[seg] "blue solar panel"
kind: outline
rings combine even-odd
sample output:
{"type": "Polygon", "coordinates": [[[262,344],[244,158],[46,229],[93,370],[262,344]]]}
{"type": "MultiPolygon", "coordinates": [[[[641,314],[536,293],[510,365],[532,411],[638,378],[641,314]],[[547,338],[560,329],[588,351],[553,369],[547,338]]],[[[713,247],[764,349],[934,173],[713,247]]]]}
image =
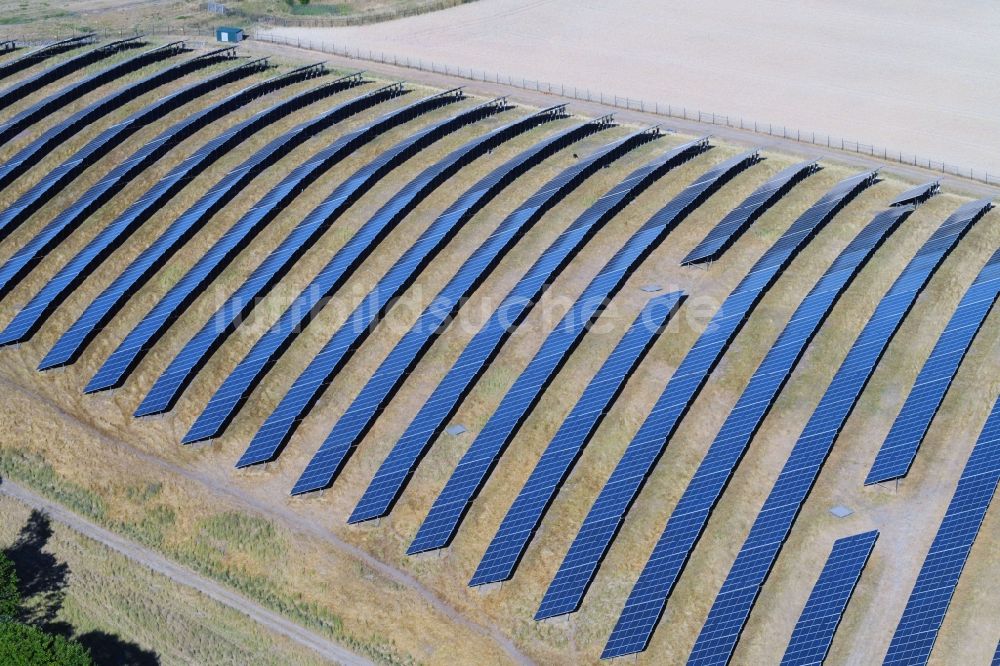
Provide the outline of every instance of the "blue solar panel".
{"type": "Polygon", "coordinates": [[[870,531],[837,540],[797,622],[782,660],[782,666],[805,666],[823,663],[825,659],[843,614],[872,551],[878,535],[878,531],[870,531]]]}
{"type": "Polygon", "coordinates": [[[628,599],[604,652],[606,658],[644,651],[662,614],[667,600],[708,520],[710,515],[751,441],[808,345],[840,297],[882,243],[913,210],[913,205],[889,209],[877,215],[849,244],[807,294],[754,374],[711,445],[672,513],[663,532],[628,599]]]}
{"type": "MultiPolygon", "coordinates": [[[[101,207],[145,169],[182,141],[216,120],[271,90],[296,82],[312,73],[301,73],[295,76],[285,75],[247,89],[197,113],[174,125],[146,144],[114,168],[71,205],[60,213],[15,253],[0,269],[0,293],[6,293],[53,247],[62,241],[80,223],[101,207]]],[[[0,337],[0,344],[9,344],[24,340],[33,333],[33,328],[20,326],[9,327],[0,337]]]]}
{"type": "MultiPolygon", "coordinates": [[[[68,104],[107,83],[138,69],[134,64],[135,58],[99,71],[65,87],[32,105],[0,124],[0,145],[7,143],[25,129],[45,117],[63,108],[68,104]]],[[[126,49],[137,48],[145,44],[139,41],[126,40],[105,45],[89,52],[92,56],[87,58],[88,54],[84,54],[72,60],[61,64],[67,66],[72,63],[89,64],[108,57],[126,49]]],[[[137,59],[141,62],[152,62],[172,55],[168,50],[165,54],[157,48],[137,59]]],[[[30,83],[32,78],[22,84],[18,89],[30,83]]]]}
{"type": "Polygon", "coordinates": [[[899,206],[922,203],[938,193],[940,185],[939,181],[935,180],[915,187],[905,191],[892,200],[890,206],[899,206]]]}
{"type": "MultiPolygon", "coordinates": [[[[124,50],[141,47],[145,44],[135,37],[109,43],[57,63],[34,75],[18,82],[0,92],[0,109],[6,108],[48,85],[68,75],[114,55],[124,50]]],[[[8,123],[0,124],[0,128],[6,128],[8,123]]],[[[71,85],[63,90],[72,90],[71,85]]],[[[36,107],[32,106],[29,111],[36,107]]]]}
{"type": "Polygon", "coordinates": [[[1000,399],[995,404],[962,473],[955,492],[921,569],[892,639],[884,662],[885,666],[926,664],[928,660],[965,564],[1000,480],[1000,399]]]}
{"type": "Polygon", "coordinates": [[[931,422],[973,340],[1000,293],[1000,251],[997,251],[989,260],[965,294],[919,374],[913,388],[880,449],[865,481],[866,485],[877,483],[905,476],[908,472],[931,422]]]}
{"type": "MultiPolygon", "coordinates": [[[[338,263],[339,271],[321,271],[317,279],[296,300],[275,325],[243,360],[240,367],[228,376],[184,439],[185,443],[216,436],[227,425],[263,372],[289,344],[313,311],[335,287],[327,287],[319,279],[333,272],[340,281],[362,262],[367,254],[388,232],[388,218],[373,218],[353,235],[333,261],[338,263]],[[296,322],[290,326],[284,326],[291,318],[296,322]]],[[[495,100],[466,110],[417,132],[384,152],[349,177],[307,216],[271,255],[274,259],[265,260],[261,265],[272,282],[289,266],[345,211],[366,192],[399,165],[440,139],[460,128],[507,109],[504,100],[495,100]]],[[[424,106],[430,108],[462,99],[461,93],[456,90],[433,96],[406,108],[407,115],[424,106]]],[[[213,350],[203,346],[204,356],[191,358],[189,362],[193,372],[213,350]]],[[[216,328],[234,310],[225,307],[214,319],[216,328]]],[[[257,280],[253,286],[258,289],[268,286],[265,280],[257,280]]],[[[243,301],[246,308],[253,307],[257,299],[243,301]]],[[[220,336],[226,333],[225,328],[216,332],[220,336]]],[[[236,324],[241,317],[231,321],[236,324]]]]}
{"type": "MultiPolygon", "coordinates": [[[[201,291],[254,237],[266,224],[272,220],[317,178],[387,129],[404,121],[393,113],[340,137],[295,168],[279,183],[259,200],[219,238],[128,334],[86,386],[85,392],[101,391],[121,385],[146,352],[201,291]]],[[[206,212],[192,208],[182,222],[168,229],[152,252],[139,258],[128,271],[146,272],[163,254],[174,251],[176,244],[187,239],[191,220],[206,212]]],[[[345,102],[330,111],[342,119],[405,93],[400,84],[392,84],[345,102]]],[[[146,411],[151,404],[140,405],[137,417],[160,410],[146,411]]]]}
{"type": "Polygon", "coordinates": [[[537,529],[546,511],[591,437],[632,374],[685,296],[682,292],[673,292],[650,300],[589,384],[550,442],[504,518],[470,582],[470,587],[509,579],[537,529]]]}
{"type": "Polygon", "coordinates": [[[472,385],[492,360],[502,344],[535,304],[555,278],[597,231],[636,197],[674,167],[707,150],[707,139],[700,139],[675,148],[638,169],[601,197],[579,217],[549,246],[509,293],[469,344],[410,424],[402,437],[382,464],[365,493],[365,501],[355,509],[356,517],[375,518],[386,514],[401,492],[408,477],[472,385]]]}
{"type": "MultiPolygon", "coordinates": [[[[224,302],[175,357],[150,391],[150,396],[158,396],[157,401],[149,398],[142,408],[144,414],[167,409],[174,404],[180,394],[215,350],[222,345],[228,334],[244,320],[259,301],[287,272],[323,234],[333,222],[328,198],[293,229],[259,265],[242,285],[224,302]]],[[[391,129],[444,105],[462,99],[459,93],[432,96],[387,114],[341,140],[340,153],[355,150],[391,129]]],[[[360,196],[360,190],[373,184],[368,178],[350,178],[334,190],[341,211],[360,196]]],[[[201,428],[209,420],[221,430],[221,421],[210,416],[202,421],[201,428]]]]}
{"type": "MultiPolygon", "coordinates": [[[[176,80],[197,68],[212,64],[211,60],[204,58],[196,58],[156,72],[136,82],[123,87],[73,113],[67,118],[54,124],[0,166],[0,188],[5,187],[41,160],[64,141],[103,117],[138,97],[162,85],[176,80]]],[[[183,42],[175,42],[151,50],[125,61],[102,73],[107,80],[130,74],[146,66],[184,52],[183,42]]],[[[3,225],[3,229],[8,230],[8,225],[3,225]]]]}
{"type": "Polygon", "coordinates": [[[700,633],[689,661],[693,664],[714,664],[727,661],[731,656],[750,611],[778,553],[834,442],[888,344],[919,294],[948,254],[971,227],[991,206],[987,199],[963,205],[942,224],[921,248],[893,284],[856,340],[795,445],[738,555],[700,633]]]}
{"type": "Polygon", "coordinates": [[[548,590],[536,615],[539,619],[576,611],[625,515],[689,407],[756,304],[796,255],[836,214],[849,201],[875,181],[875,172],[867,172],[853,176],[839,183],[796,220],[756,264],[728,297],[674,374],[591,508],[548,590]]]}
{"type": "MultiPolygon", "coordinates": [[[[18,198],[16,202],[0,214],[0,236],[5,235],[18,226],[99,159],[141,128],[157,121],[168,113],[232,80],[251,74],[251,69],[239,67],[218,77],[199,82],[167,96],[132,114],[128,118],[105,129],[87,144],[42,177],[37,183],[18,198]]],[[[147,86],[160,77],[170,80],[228,58],[235,58],[234,48],[230,47],[205,54],[178,64],[147,79],[147,86]]],[[[12,179],[33,163],[29,159],[13,158],[0,167],[0,173],[12,179]]],[[[141,84],[136,84],[122,93],[126,99],[132,99],[133,91],[141,84]]],[[[58,128],[51,128],[45,135],[56,132],[58,128]]],[[[31,145],[45,145],[41,139],[31,145]]]]}
{"type": "MultiPolygon", "coordinates": [[[[634,148],[658,136],[658,132],[642,131],[604,148],[567,169],[547,183],[506,218],[486,241],[470,256],[393,349],[335,425],[293,488],[292,495],[327,487],[339,471],[349,453],[358,443],[395,391],[457,310],[466,296],[481,283],[509,249],[553,206],[586,180],[592,174],[634,148]]],[[[610,118],[596,121],[599,127],[610,126],[610,118]]]]}
{"type": "MultiPolygon", "coordinates": [[[[102,261],[198,175],[237,146],[268,126],[285,118],[297,109],[341,91],[357,83],[354,78],[312,89],[258,113],[218,134],[189,155],[136,200],[112,222],[106,226],[81,250],[56,273],[17,314],[0,336],[0,343],[11,340],[21,341],[36,331],[72,290],[76,288],[102,261]]],[[[344,110],[344,117],[358,109],[344,110]]],[[[367,104],[357,104],[360,109],[367,108],[367,104]]]]}
{"type": "MultiPolygon", "coordinates": [[[[463,194],[427,228],[355,309],[338,331],[333,335],[301,374],[257,433],[237,465],[244,466],[272,458],[285,443],[299,420],[308,410],[353,352],[363,341],[396,296],[408,287],[427,264],[477,211],[518,177],[540,162],[566,146],[599,130],[600,126],[594,123],[586,123],[563,131],[523,152],[496,169],[463,194]]],[[[525,131],[541,123],[565,117],[562,105],[541,112],[499,130],[508,135],[525,131]]]]}
{"type": "MultiPolygon", "coordinates": [[[[349,115],[372,100],[363,97],[337,106],[297,126],[270,142],[220,179],[194,204],[183,213],[142,252],[88,307],[51,349],[38,367],[42,370],[74,362],[86,346],[140,287],[216,213],[252,182],[254,178],[320,131],[349,115]]],[[[347,87],[361,83],[359,75],[351,75],[306,93],[306,95],[322,95],[325,88],[338,86],[347,87]]],[[[299,96],[289,102],[290,108],[285,113],[293,110],[307,98],[299,96]]],[[[273,114],[273,109],[261,113],[273,114]]]]}
{"type": "Polygon", "coordinates": [[[686,265],[716,260],[767,210],[784,196],[797,184],[820,169],[814,160],[794,165],[783,170],[755,191],[721,220],[689,254],[680,263],[686,265]]]}
{"type": "MultiPolygon", "coordinates": [[[[398,212],[416,205],[414,200],[396,200],[362,225],[285,311],[278,320],[258,341],[218,389],[183,440],[187,443],[216,436],[228,425],[254,387],[331,295],[340,288],[358,266],[404,216],[398,212]]],[[[324,230],[376,183],[401,164],[442,138],[462,127],[508,109],[505,100],[497,99],[464,111],[418,132],[384,152],[344,181],[299,224],[297,238],[324,230]]],[[[421,190],[409,189],[403,196],[430,194],[430,188],[421,190]]],[[[298,241],[290,237],[289,244],[298,241]]]]}
{"type": "Polygon", "coordinates": [[[1000,666],[1000,643],[999,641],[996,650],[992,659],[991,666],[1000,666]]]}
{"type": "MultiPolygon", "coordinates": [[[[78,48],[83,45],[92,43],[96,40],[93,33],[58,41],[38,47],[14,59],[0,64],[0,79],[4,79],[47,59],[64,52],[78,48]]],[[[8,40],[5,44],[5,52],[10,52],[18,48],[16,42],[8,40]]]]}
{"type": "Polygon", "coordinates": [[[549,335],[526,369],[520,374],[482,430],[465,454],[432,506],[408,550],[409,554],[445,547],[452,539],[469,506],[486,481],[491,470],[550,382],[607,303],[648,255],[694,210],[733,177],[759,159],[755,150],[727,160],[706,172],[648,220],[603,267],[549,335]]]}

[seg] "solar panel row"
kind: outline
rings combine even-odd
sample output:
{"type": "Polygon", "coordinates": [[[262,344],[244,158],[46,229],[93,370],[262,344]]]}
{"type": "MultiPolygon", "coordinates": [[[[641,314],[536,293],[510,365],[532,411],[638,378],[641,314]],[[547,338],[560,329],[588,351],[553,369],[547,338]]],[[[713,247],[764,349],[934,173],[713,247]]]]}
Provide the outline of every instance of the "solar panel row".
{"type": "MultiPolygon", "coordinates": [[[[456,272],[389,354],[335,425],[294,486],[291,494],[299,494],[328,486],[338,473],[350,451],[357,445],[391,397],[462,304],[463,299],[475,289],[496,265],[507,251],[552,207],[597,171],[637,147],[659,136],[658,132],[643,131],[604,147],[562,172],[543,186],[510,214],[456,272]]],[[[610,126],[610,118],[595,121],[601,126],[610,126]]]]}
{"type": "Polygon", "coordinates": [[[623,389],[627,381],[685,298],[684,292],[674,292],[650,299],[590,382],[548,445],[505,516],[469,583],[473,586],[497,582],[509,579],[538,528],[545,513],[578,459],[590,438],[623,389]]]}
{"type": "Polygon", "coordinates": [[[924,202],[938,193],[940,186],[939,181],[935,180],[912,188],[905,191],[893,199],[890,203],[891,206],[899,206],[911,204],[918,204],[924,202]]]}
{"type": "Polygon", "coordinates": [[[927,664],[934,644],[964,567],[1000,480],[1000,399],[994,405],[959,479],[957,487],[921,568],[883,662],[884,666],[927,664]]]}
{"type": "Polygon", "coordinates": [[[528,365],[519,375],[462,459],[436,499],[407,551],[411,554],[444,547],[452,540],[462,519],[501,455],[562,365],[582,339],[591,324],[641,263],[686,217],[733,177],[759,160],[756,150],[726,160],[703,174],[640,227],[602,268],[548,336],[528,365]]]}
{"type": "MultiPolygon", "coordinates": [[[[213,315],[209,320],[188,342],[158,379],[147,397],[140,406],[137,415],[156,413],[170,408],[199,369],[263,297],[322,234],[334,220],[325,214],[329,207],[322,204],[296,226],[213,315]]],[[[362,145],[393,126],[438,107],[443,102],[436,96],[399,110],[360,131],[344,144],[345,151],[349,144],[362,145]]],[[[369,187],[374,181],[352,179],[341,184],[331,196],[343,197],[347,191],[352,202],[355,194],[363,187],[369,187]]]]}
{"type": "MultiPolygon", "coordinates": [[[[38,47],[10,61],[0,64],[0,79],[7,78],[53,56],[93,43],[97,40],[92,33],[58,41],[38,47]]],[[[9,40],[4,44],[8,46],[6,53],[18,49],[17,43],[9,40]]]]}
{"type": "MultiPolygon", "coordinates": [[[[221,433],[235,415],[264,373],[276,360],[326,300],[355,270],[391,229],[392,218],[375,215],[359,228],[267,332],[261,337],[214,394],[182,441],[186,443],[211,438],[221,433]]],[[[311,237],[317,238],[365,193],[397,167],[437,141],[465,126],[501,112],[507,108],[504,100],[494,100],[466,110],[414,133],[380,155],[347,178],[322,202],[308,214],[284,243],[294,248],[293,242],[314,242],[311,237]]],[[[455,100],[463,98],[456,90],[450,97],[455,100]]],[[[283,251],[282,258],[289,257],[289,253],[283,251]]]]}
{"type": "MultiPolygon", "coordinates": [[[[0,188],[6,187],[66,140],[113,111],[160,86],[178,79],[201,66],[208,66],[197,58],[180,63],[153,73],[134,83],[129,84],[88,105],[44,130],[41,135],[19,151],[0,166],[0,188]]],[[[181,53],[185,50],[183,42],[176,42],[156,48],[125,61],[105,72],[105,76],[110,79],[112,70],[118,70],[120,76],[133,73],[144,67],[181,53]]]]}
{"type": "Polygon", "coordinates": [[[750,531],[717,597],[697,640],[689,660],[691,664],[715,664],[725,662],[730,658],[758,594],[836,438],[890,341],[919,294],[948,254],[971,227],[991,207],[988,199],[964,204],[939,227],[897,278],[854,343],[795,445],[750,531]]]}
{"type": "MultiPolygon", "coordinates": [[[[259,62],[255,66],[249,63],[238,66],[209,79],[197,82],[162,98],[153,104],[136,112],[123,121],[105,129],[75,153],[49,172],[15,201],[10,207],[0,212],[0,236],[5,235],[21,224],[81,174],[127,138],[145,126],[155,123],[167,114],[198,98],[215,90],[220,86],[235,81],[263,68],[263,63],[259,62]]],[[[214,64],[220,58],[235,57],[231,47],[187,61],[193,66],[214,64]]]]}
{"type": "MultiPolygon", "coordinates": [[[[216,213],[245,188],[262,172],[323,129],[341,120],[353,110],[352,101],[345,105],[339,105],[300,124],[270,142],[224,176],[162,232],[88,307],[51,349],[38,368],[42,370],[72,363],[78,358],[83,349],[137,290],[216,213]]],[[[363,83],[359,74],[342,77],[262,112],[269,116],[279,117],[298,108],[303,104],[363,83]]]]}
{"type": "MultiPolygon", "coordinates": [[[[146,414],[156,410],[162,411],[171,407],[198,371],[232,331],[247,317],[256,305],[308,250],[317,242],[333,221],[329,216],[306,216],[267,256],[244,282],[216,311],[205,324],[185,345],[157,380],[150,394],[160,396],[155,402],[149,397],[146,414]]],[[[446,96],[434,95],[392,112],[338,140],[340,146],[337,150],[342,153],[353,151],[375,139],[391,129],[460,98],[453,95],[446,96]]],[[[353,187],[360,187],[362,182],[354,182],[353,187]]]]}
{"type": "MultiPolygon", "coordinates": [[[[173,54],[156,49],[143,55],[98,71],[32,104],[9,119],[0,124],[0,144],[6,143],[30,126],[99,87],[138,69],[137,63],[153,62],[173,54]]],[[[85,64],[90,64],[126,49],[137,48],[145,43],[131,40],[125,40],[103,46],[90,52],[96,56],[85,64]]],[[[82,61],[88,54],[84,54],[71,62],[82,61]]],[[[29,78],[18,89],[31,82],[29,78]]],[[[67,65],[72,61],[66,61],[61,65],[67,65]]],[[[11,94],[21,92],[15,89],[11,94]]]]}
{"type": "MultiPolygon", "coordinates": [[[[238,464],[242,466],[271,459],[290,437],[297,424],[354,351],[374,328],[392,301],[413,283],[419,273],[475,213],[521,175],[546,158],[570,144],[601,129],[601,123],[590,122],[572,127],[536,144],[492,171],[459,197],[417,238],[396,263],[363,299],[340,328],[328,341],[299,376],[254,437],[238,464]]],[[[526,118],[495,131],[509,137],[546,122],[565,117],[564,106],[560,105],[526,118]]],[[[485,138],[474,143],[482,149],[485,138]]],[[[451,160],[450,156],[437,166],[442,166],[451,160]]]]}
{"type": "Polygon", "coordinates": [[[708,149],[707,139],[703,138],[676,147],[633,172],[620,183],[603,195],[570,225],[545,251],[513,288],[464,350],[415,417],[380,467],[351,516],[353,522],[380,517],[389,512],[416,466],[470,388],[493,359],[505,340],[527,314],[556,277],[580,250],[600,229],[626,206],[667,172],[708,149]]]}
{"type": "Polygon", "coordinates": [[[825,659],[844,612],[873,549],[878,535],[878,531],[870,531],[837,540],[797,622],[781,662],[782,666],[807,666],[822,663],[825,659]]]}
{"type": "MultiPolygon", "coordinates": [[[[87,392],[103,390],[122,384],[147,351],[197,297],[208,283],[218,275],[232,259],[248,245],[256,235],[314,181],[331,168],[348,157],[359,147],[372,139],[361,131],[341,136],[292,170],[245,213],[220,237],[154,306],[128,334],[94,376],[86,388],[87,392]]],[[[321,124],[342,120],[406,93],[401,84],[391,84],[338,105],[321,124]]],[[[167,387],[162,385],[153,387],[134,414],[139,417],[169,409],[167,387]]]]}
{"type": "MultiPolygon", "coordinates": [[[[33,93],[54,82],[124,50],[141,47],[145,44],[138,36],[126,39],[110,42],[55,64],[34,75],[22,80],[0,92],[0,109],[6,108],[33,93]]],[[[0,124],[0,129],[5,129],[8,123],[0,124]]],[[[81,42],[72,46],[74,48],[85,43],[81,42]]]]}
{"type": "Polygon", "coordinates": [[[931,422],[972,342],[1000,294],[1000,251],[996,251],[988,261],[963,297],[920,372],[910,393],[879,451],[865,481],[866,485],[883,482],[905,476],[908,472],[931,422]]]}
{"type": "Polygon", "coordinates": [[[648,417],[628,447],[592,506],[544,597],[535,619],[541,619],[575,611],[579,606],[585,593],[625,516],[679,424],[710,374],[763,295],[802,248],[854,197],[875,182],[875,172],[857,174],[840,182],[796,220],[754,266],[727,298],[673,375],[648,417]]]}
{"type": "MultiPolygon", "coordinates": [[[[348,79],[311,89],[262,111],[226,129],[192,152],[136,200],[112,222],[103,228],[83,249],[61,268],[17,314],[0,336],[1,341],[18,334],[22,340],[38,329],[69,293],[79,285],[107,256],[202,172],[259,131],[286,118],[289,113],[357,84],[357,79],[348,79]]],[[[343,116],[368,107],[365,102],[344,111],[343,116]]]]}
{"type": "MultiPolygon", "coordinates": [[[[169,128],[117,165],[83,195],[49,222],[45,227],[14,253],[0,269],[0,295],[4,295],[54,247],[61,242],[84,220],[106,203],[130,181],[184,140],[228,114],[241,108],[262,94],[261,87],[266,85],[270,91],[313,76],[311,72],[300,72],[294,76],[286,74],[249,88],[187,117],[169,128]]],[[[32,335],[36,329],[37,321],[27,314],[21,322],[12,322],[0,335],[0,346],[23,341],[32,335]]]]}
{"type": "Polygon", "coordinates": [[[913,210],[913,206],[891,208],[878,214],[856,236],[840,254],[799,305],[752,377],[712,443],[680,498],[629,597],[604,651],[606,658],[644,651],[664,610],[666,603],[712,512],[757,431],[808,345],[840,297],[883,242],[913,210]]]}
{"type": "Polygon", "coordinates": [[[794,165],[783,170],[757,189],[738,206],[728,213],[682,261],[682,266],[716,260],[765,212],[797,184],[820,169],[815,161],[808,161],[794,165]]]}
{"type": "MultiPolygon", "coordinates": [[[[39,365],[39,371],[75,362],[84,349],[119,310],[135,290],[139,288],[214,215],[246,187],[260,174],[304,142],[329,125],[338,122],[354,108],[350,104],[339,106],[298,125],[270,142],[224,176],[165,230],[96,298],[59,339],[39,365]]],[[[349,87],[363,83],[359,74],[342,77],[323,86],[331,92],[333,88],[349,87]]]]}

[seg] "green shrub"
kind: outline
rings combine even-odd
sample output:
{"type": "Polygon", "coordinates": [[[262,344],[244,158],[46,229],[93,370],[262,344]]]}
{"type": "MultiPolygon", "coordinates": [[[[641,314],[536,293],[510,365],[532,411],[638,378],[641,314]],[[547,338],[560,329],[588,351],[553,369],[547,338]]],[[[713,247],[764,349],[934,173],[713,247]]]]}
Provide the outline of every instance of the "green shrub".
{"type": "Polygon", "coordinates": [[[17,615],[20,604],[19,581],[13,562],[4,554],[0,552],[0,622],[13,620],[17,615]]]}
{"type": "Polygon", "coordinates": [[[0,624],[0,662],[8,666],[91,666],[93,662],[87,649],[78,643],[60,636],[46,633],[34,627],[3,620],[0,624]]]}

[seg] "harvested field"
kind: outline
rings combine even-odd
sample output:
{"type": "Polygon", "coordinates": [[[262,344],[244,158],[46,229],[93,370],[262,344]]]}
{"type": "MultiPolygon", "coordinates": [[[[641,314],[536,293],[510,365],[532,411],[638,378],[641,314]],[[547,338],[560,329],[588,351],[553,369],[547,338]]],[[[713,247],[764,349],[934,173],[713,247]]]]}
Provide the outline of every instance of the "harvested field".
{"type": "Polygon", "coordinates": [[[667,3],[650,0],[622,4],[587,0],[483,0],[460,7],[376,25],[332,28],[276,27],[266,32],[296,40],[322,42],[506,75],[679,106],[848,139],[969,168],[1000,173],[1000,159],[993,147],[1000,143],[1000,123],[994,110],[1000,103],[1000,93],[983,84],[1000,65],[991,35],[998,26],[998,16],[982,3],[964,1],[943,6],[926,0],[903,5],[885,2],[789,3],[778,0],[749,4],[727,0],[667,3]]]}

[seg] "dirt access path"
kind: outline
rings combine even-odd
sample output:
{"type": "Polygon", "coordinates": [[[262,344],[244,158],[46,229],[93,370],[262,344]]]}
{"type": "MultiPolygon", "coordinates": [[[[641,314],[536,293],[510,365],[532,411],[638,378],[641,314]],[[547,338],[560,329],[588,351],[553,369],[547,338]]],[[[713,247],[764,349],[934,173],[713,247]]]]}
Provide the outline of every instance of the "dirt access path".
{"type": "Polygon", "coordinates": [[[9,480],[4,480],[0,486],[0,492],[31,507],[45,512],[54,520],[152,570],[180,584],[196,589],[210,598],[247,616],[264,627],[316,652],[332,661],[349,666],[368,666],[373,663],[358,655],[234,592],[217,583],[167,559],[158,553],[128,540],[121,536],[97,525],[9,480]]]}
{"type": "Polygon", "coordinates": [[[385,23],[343,28],[272,28],[277,35],[387,53],[677,105],[841,137],[970,168],[1000,173],[1000,113],[1000,88],[989,83],[1000,67],[1000,51],[994,47],[1000,16],[989,3],[960,0],[944,4],[925,0],[904,3],[864,0],[838,2],[765,0],[749,4],[732,0],[632,0],[626,4],[596,0],[481,0],[446,10],[385,23]]]}
{"type": "MultiPolygon", "coordinates": [[[[266,503],[233,487],[222,487],[213,479],[197,471],[180,466],[143,451],[119,439],[109,436],[93,426],[78,419],[45,396],[4,378],[0,378],[0,393],[19,392],[48,407],[61,417],[70,420],[122,454],[140,459],[157,466],[172,474],[178,475],[201,484],[206,492],[222,496],[247,510],[278,522],[291,530],[308,534],[321,539],[396,583],[414,591],[433,608],[455,622],[497,643],[514,664],[530,665],[534,663],[495,627],[477,624],[443,601],[433,592],[412,576],[376,558],[362,549],[347,542],[325,528],[283,506],[266,503]]],[[[165,562],[171,562],[152,551],[148,551],[165,562]]],[[[288,624],[305,631],[297,625],[285,620],[288,624]]],[[[240,597],[225,588],[221,588],[229,594],[240,597]]],[[[0,493],[9,482],[4,480],[0,493]]],[[[261,606],[263,612],[273,614],[261,606]]],[[[64,508],[66,514],[75,515],[64,508]]],[[[369,663],[362,660],[352,663],[369,663]]]]}

